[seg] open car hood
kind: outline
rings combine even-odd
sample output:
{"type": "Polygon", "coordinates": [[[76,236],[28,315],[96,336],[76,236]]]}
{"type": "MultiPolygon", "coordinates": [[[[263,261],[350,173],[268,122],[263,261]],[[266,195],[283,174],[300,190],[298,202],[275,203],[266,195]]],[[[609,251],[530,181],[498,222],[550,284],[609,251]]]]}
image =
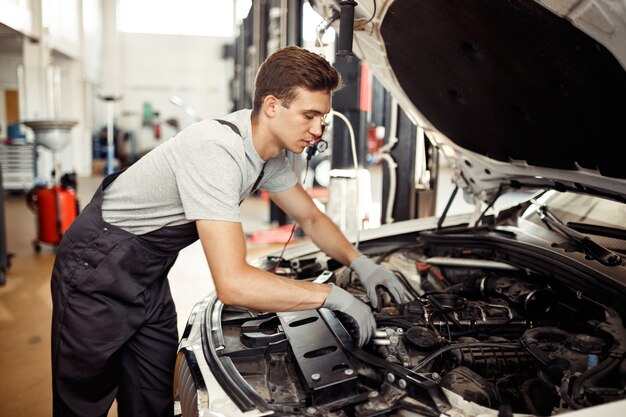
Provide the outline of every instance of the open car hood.
{"type": "MultiPolygon", "coordinates": [[[[608,196],[620,201],[626,201],[626,171],[622,157],[616,154],[623,134],[624,100],[626,90],[626,2],[611,0],[580,1],[574,0],[522,0],[502,1],[480,0],[359,0],[355,10],[353,52],[360,57],[413,121],[424,129],[428,138],[443,152],[456,172],[455,180],[466,192],[486,202],[499,186],[566,189],[608,196]]],[[[339,2],[334,0],[311,0],[312,7],[338,30],[339,2]]]]}

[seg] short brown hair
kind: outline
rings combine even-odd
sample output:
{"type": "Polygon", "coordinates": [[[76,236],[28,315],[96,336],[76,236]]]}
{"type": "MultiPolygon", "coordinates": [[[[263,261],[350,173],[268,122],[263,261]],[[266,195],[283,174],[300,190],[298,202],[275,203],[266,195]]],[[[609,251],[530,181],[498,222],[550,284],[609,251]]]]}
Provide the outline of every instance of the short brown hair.
{"type": "Polygon", "coordinates": [[[340,87],[340,76],[338,72],[324,57],[297,46],[287,46],[271,54],[261,65],[256,75],[253,109],[253,116],[261,109],[265,96],[273,95],[282,101],[287,108],[296,95],[296,89],[300,87],[312,91],[325,91],[332,92],[340,87]]]}

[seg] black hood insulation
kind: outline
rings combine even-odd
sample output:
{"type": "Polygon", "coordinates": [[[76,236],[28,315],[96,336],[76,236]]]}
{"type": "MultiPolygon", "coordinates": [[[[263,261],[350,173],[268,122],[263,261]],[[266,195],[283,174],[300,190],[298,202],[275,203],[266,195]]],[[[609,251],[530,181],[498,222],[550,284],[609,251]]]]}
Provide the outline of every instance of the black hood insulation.
{"type": "Polygon", "coordinates": [[[623,157],[615,153],[624,134],[624,119],[626,91],[626,72],[607,49],[565,20],[531,0],[494,1],[490,0],[398,0],[392,3],[384,18],[381,28],[390,64],[402,88],[420,112],[439,130],[461,147],[503,162],[520,159],[531,165],[575,171],[576,163],[582,168],[597,170],[605,177],[626,178],[623,157]]]}

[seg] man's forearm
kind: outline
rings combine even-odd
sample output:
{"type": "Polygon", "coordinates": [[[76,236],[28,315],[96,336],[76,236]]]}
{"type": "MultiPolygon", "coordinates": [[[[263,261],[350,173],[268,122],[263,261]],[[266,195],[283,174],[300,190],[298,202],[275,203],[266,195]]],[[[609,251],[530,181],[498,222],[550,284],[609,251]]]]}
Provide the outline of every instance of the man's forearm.
{"type": "MultiPolygon", "coordinates": [[[[239,285],[233,285],[231,294],[236,295],[236,300],[232,300],[232,304],[252,308],[258,311],[293,311],[320,307],[324,302],[330,290],[329,286],[285,278],[251,267],[247,274],[246,289],[239,285]]],[[[345,265],[349,265],[354,260],[362,255],[346,238],[341,231],[327,215],[321,213],[301,225],[307,234],[319,248],[331,257],[345,265]]]]}
{"type": "Polygon", "coordinates": [[[328,216],[320,212],[318,216],[301,225],[307,234],[319,248],[334,259],[345,265],[350,265],[351,262],[362,255],[347,239],[338,227],[332,221],[328,216]]]}
{"type": "Polygon", "coordinates": [[[247,266],[231,277],[220,277],[216,280],[216,287],[220,300],[225,304],[250,308],[257,311],[295,311],[318,308],[323,304],[330,290],[330,286],[285,278],[270,273],[251,266],[247,266]]]}
{"type": "Polygon", "coordinates": [[[196,222],[202,244],[211,272],[217,293],[220,299],[226,304],[250,308],[259,311],[293,311],[320,307],[330,291],[330,286],[284,278],[251,266],[245,261],[246,251],[246,243],[242,228],[240,223],[218,221],[200,220],[196,222]]]}
{"type": "Polygon", "coordinates": [[[320,249],[333,258],[345,265],[349,265],[352,261],[361,255],[345,237],[332,220],[318,209],[309,196],[300,185],[297,184],[293,187],[284,191],[270,194],[273,201],[291,217],[299,223],[307,234],[320,249]]]}

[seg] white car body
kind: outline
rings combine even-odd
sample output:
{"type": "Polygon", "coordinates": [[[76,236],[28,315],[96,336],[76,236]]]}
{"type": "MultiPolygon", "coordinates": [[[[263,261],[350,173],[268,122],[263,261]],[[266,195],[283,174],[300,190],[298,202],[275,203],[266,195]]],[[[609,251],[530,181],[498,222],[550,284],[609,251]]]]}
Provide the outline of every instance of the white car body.
{"type": "MultiPolygon", "coordinates": [[[[419,273],[409,271],[404,258],[445,271],[444,276],[459,288],[466,304],[454,309],[462,318],[471,303],[487,310],[485,323],[500,309],[507,309],[511,318],[493,331],[494,343],[503,343],[509,324],[528,325],[508,342],[518,339],[533,359],[526,363],[532,370],[525,381],[520,375],[527,370],[493,372],[498,375],[480,376],[486,365],[465,366],[466,357],[437,350],[435,357],[411,348],[402,367],[403,351],[387,351],[384,344],[403,347],[410,341],[405,328],[383,324],[380,329],[388,333],[365,347],[368,359],[346,341],[347,332],[329,312],[319,313],[332,333],[318,329],[333,349],[349,358],[337,386],[351,393],[345,400],[330,392],[321,396],[320,376],[303,375],[305,364],[298,341],[285,335],[286,317],[264,318],[281,322],[270,336],[290,346],[279,353],[290,362],[282,386],[267,372],[253,373],[238,359],[247,354],[260,369],[278,369],[279,362],[254,352],[261,348],[237,341],[237,324],[221,315],[237,317],[237,311],[222,305],[213,293],[195,307],[179,347],[182,369],[178,384],[179,405],[183,416],[260,416],[264,415],[341,416],[496,416],[505,399],[490,407],[483,405],[509,392],[520,416],[533,407],[547,407],[548,413],[578,417],[626,415],[625,364],[621,373],[610,360],[624,356],[623,300],[626,296],[626,170],[617,145],[623,137],[623,100],[626,95],[626,0],[491,1],[487,0],[359,0],[355,9],[353,50],[454,168],[454,181],[467,199],[477,205],[477,214],[413,220],[391,224],[361,233],[362,250],[372,256],[381,255],[393,244],[406,245],[387,267],[407,278],[423,300],[421,305],[400,306],[387,299],[387,309],[406,319],[410,307],[429,314],[422,328],[440,329],[439,337],[448,348],[459,342],[450,329],[455,320],[432,321],[435,313],[447,316],[446,307],[432,311],[436,292],[424,290],[419,273]],[[514,282],[529,286],[526,302],[537,290],[549,295],[543,316],[534,317],[529,304],[516,305],[515,296],[483,292],[474,300],[465,292],[472,274],[485,273],[484,280],[507,278],[509,269],[523,277],[514,282]],[[542,190],[529,199],[492,213],[486,210],[501,193],[520,189],[542,190]],[[594,355],[613,373],[610,381],[585,385],[591,368],[594,355]],[[565,347],[575,328],[575,335],[604,347],[569,351],[565,347]],[[445,373],[478,381],[464,385],[476,401],[465,399],[445,373]],[[612,336],[604,339],[584,326],[600,321],[612,336]],[[535,329],[550,329],[562,339],[538,333],[535,329]],[[587,370],[575,364],[586,356],[591,361],[587,370]],[[387,358],[394,366],[373,362],[376,355],[387,358]],[[518,386],[506,386],[507,381],[521,381],[518,386]],[[530,334],[548,337],[538,342],[530,334]],[[530,393],[531,387],[548,394],[530,393]],[[407,246],[418,243],[426,249],[407,246]]],[[[367,302],[345,270],[310,243],[286,251],[282,273],[304,280],[330,269],[338,281],[367,302]]],[[[339,0],[310,0],[311,5],[328,23],[338,29],[339,0]]],[[[485,352],[484,362],[507,368],[513,361],[488,361],[512,346],[485,352]]],[[[256,265],[269,270],[273,258],[260,259],[256,265]]],[[[376,319],[389,318],[383,308],[376,319]]],[[[275,349],[272,341],[264,349],[275,349]]]]}

